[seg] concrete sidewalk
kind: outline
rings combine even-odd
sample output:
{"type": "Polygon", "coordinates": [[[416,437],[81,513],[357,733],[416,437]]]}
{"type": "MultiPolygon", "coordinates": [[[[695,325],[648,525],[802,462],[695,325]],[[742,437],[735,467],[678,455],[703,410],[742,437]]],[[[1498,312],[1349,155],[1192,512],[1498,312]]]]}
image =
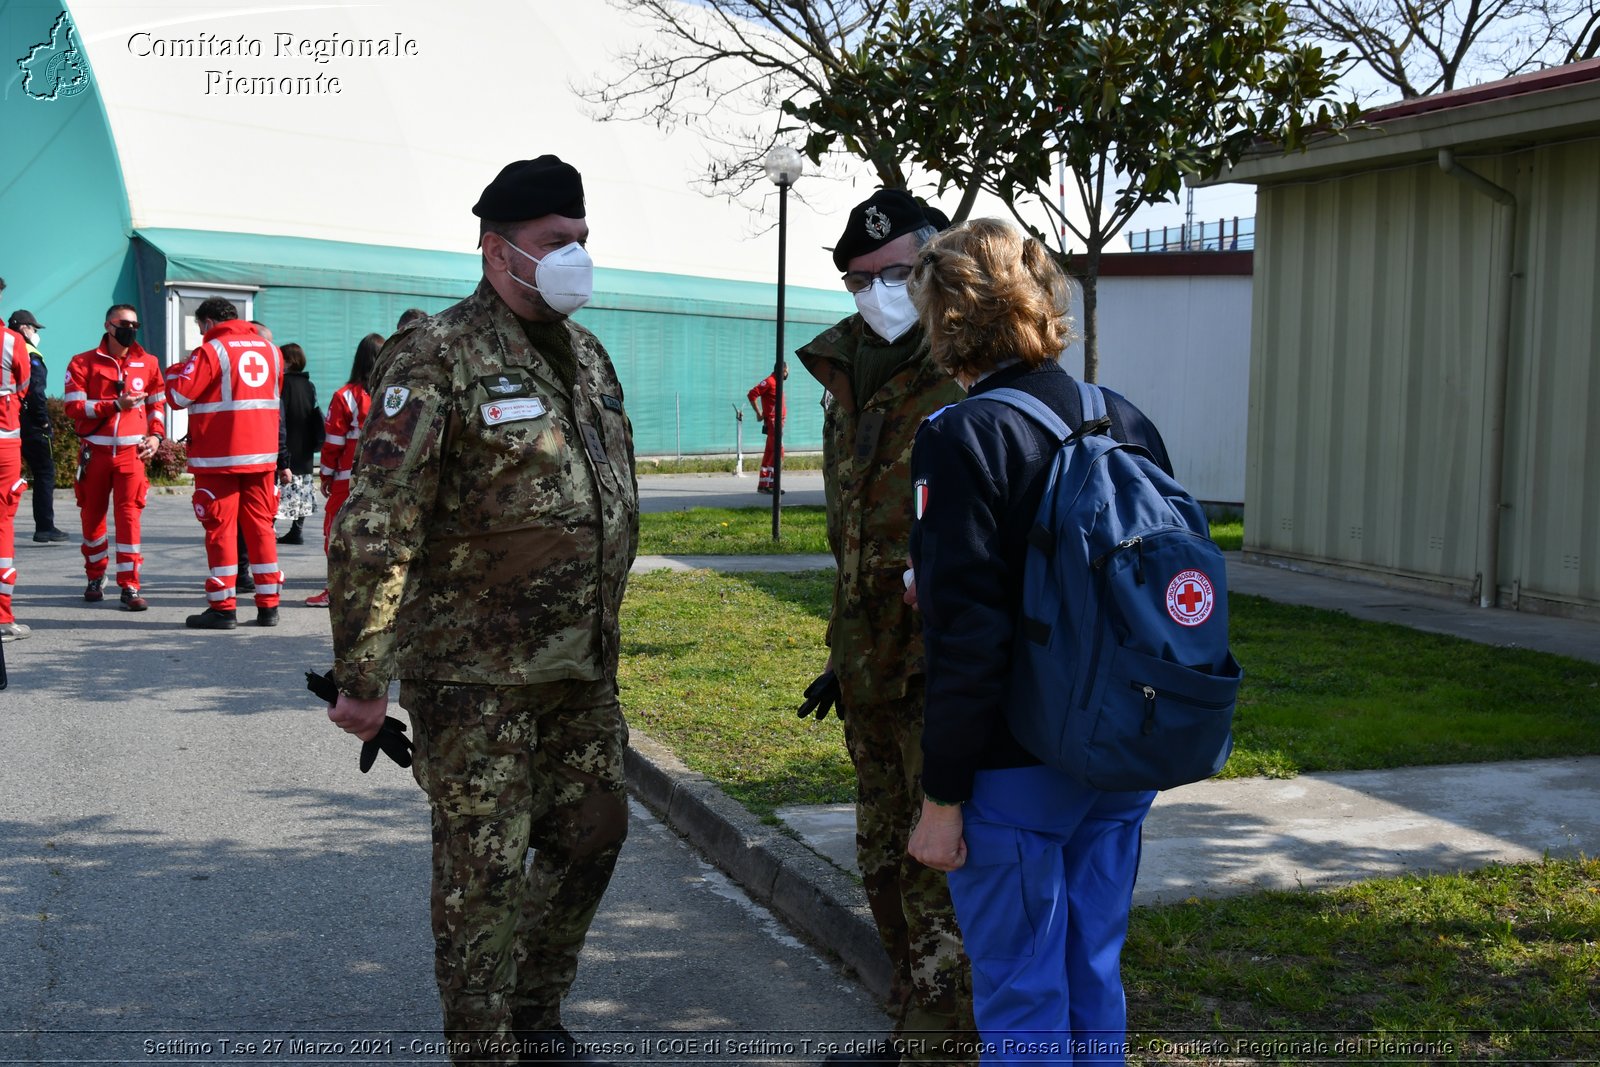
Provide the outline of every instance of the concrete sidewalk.
{"type": "MultiPolygon", "coordinates": [[[[1147,820],[1141,877],[1135,895],[1139,904],[1268,889],[1320,888],[1409,872],[1447,872],[1556,855],[1600,854],[1600,756],[1502,763],[1303,775],[1291,780],[1247,779],[1205,782],[1161,794],[1147,820]]],[[[657,745],[636,735],[629,776],[636,793],[751,891],[810,937],[832,948],[880,995],[887,989],[887,969],[854,868],[854,807],[847,805],[795,807],[779,811],[782,827],[764,826],[657,745]]],[[[1234,591],[1498,645],[1530,648],[1600,663],[1600,623],[1491,609],[1246,562],[1229,553],[1229,582],[1234,591]]],[[[832,567],[829,557],[641,557],[635,569],[789,570],[832,567]]]]}

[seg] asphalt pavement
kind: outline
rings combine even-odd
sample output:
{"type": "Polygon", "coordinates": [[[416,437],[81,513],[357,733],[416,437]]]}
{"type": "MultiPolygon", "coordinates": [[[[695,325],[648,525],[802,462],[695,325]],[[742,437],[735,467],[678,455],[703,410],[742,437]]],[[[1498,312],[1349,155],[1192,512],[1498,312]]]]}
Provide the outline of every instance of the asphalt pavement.
{"type": "MultiPolygon", "coordinates": [[[[157,494],[144,514],[144,614],[83,602],[81,558],[76,544],[34,544],[24,502],[16,609],[33,635],[4,645],[11,683],[0,698],[0,977],[0,1063],[444,1063],[428,921],[429,837],[426,803],[408,773],[383,760],[366,776],[357,772],[357,744],[335,728],[303,685],[303,670],[328,665],[327,611],[301,605],[324,584],[320,538],[280,549],[288,581],[279,628],[200,633],[183,628],[183,617],[203,608],[204,554],[187,495],[157,494]]],[[[876,1036],[888,1024],[867,992],[637,802],[626,847],[589,939],[565,1014],[569,1028],[612,1045],[622,1062],[669,1063],[736,1059],[753,1063],[814,1063],[820,1043],[876,1036]]],[[[64,493],[56,509],[63,524],[75,516],[64,493]]]]}
{"type": "MultiPolygon", "coordinates": [[[[638,479],[641,511],[654,512],[701,507],[739,508],[760,506],[771,508],[772,496],[757,491],[758,480],[753,469],[742,476],[726,474],[641,474],[638,479]]],[[[822,473],[818,470],[782,471],[780,506],[809,505],[822,506],[824,502],[822,473]]]]}

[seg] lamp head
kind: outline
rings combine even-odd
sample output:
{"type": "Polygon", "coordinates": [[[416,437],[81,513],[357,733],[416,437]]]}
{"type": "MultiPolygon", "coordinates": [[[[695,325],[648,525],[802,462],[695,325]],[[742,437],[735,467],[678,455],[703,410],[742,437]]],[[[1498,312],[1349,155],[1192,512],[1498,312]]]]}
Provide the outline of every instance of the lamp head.
{"type": "Polygon", "coordinates": [[[779,144],[770,149],[764,160],[764,170],[770,180],[781,187],[792,186],[802,174],[804,165],[804,157],[798,150],[788,145],[779,144]]]}

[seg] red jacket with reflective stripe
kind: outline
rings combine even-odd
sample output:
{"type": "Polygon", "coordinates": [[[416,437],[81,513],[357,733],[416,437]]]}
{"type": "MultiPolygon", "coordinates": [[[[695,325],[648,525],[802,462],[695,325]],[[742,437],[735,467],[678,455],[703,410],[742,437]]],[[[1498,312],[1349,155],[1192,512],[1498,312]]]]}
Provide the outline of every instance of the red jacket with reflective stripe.
{"type": "Polygon", "coordinates": [[[215,325],[183,366],[169,372],[166,382],[168,399],[175,407],[189,410],[188,471],[202,473],[245,473],[276,470],[278,456],[282,361],[279,349],[261,337],[248,322],[235,319],[215,325]]]}
{"type": "MultiPolygon", "coordinates": [[[[769,375],[749,390],[746,397],[753,405],[759,400],[760,417],[763,425],[769,429],[772,427],[776,410],[777,378],[773,375],[769,375]]],[[[783,408],[786,422],[788,396],[786,391],[783,408]]]]}
{"type": "Polygon", "coordinates": [[[324,429],[324,442],[321,454],[321,477],[339,481],[349,481],[359,447],[360,432],[366,420],[371,404],[370,396],[361,384],[351,382],[340,388],[330,402],[324,429]]]}
{"type": "Polygon", "coordinates": [[[19,333],[0,324],[0,446],[13,446],[20,449],[20,417],[23,394],[27,391],[31,365],[25,338],[19,333]]]}
{"type": "Polygon", "coordinates": [[[147,433],[165,437],[165,392],[159,361],[136,343],[129,348],[120,360],[108,353],[104,339],[98,348],[75,355],[68,364],[65,406],[66,416],[73,420],[76,432],[95,451],[108,451],[113,455],[122,449],[135,447],[147,433]],[[128,410],[119,412],[116,404],[118,380],[127,394],[146,393],[145,400],[128,410]]]}

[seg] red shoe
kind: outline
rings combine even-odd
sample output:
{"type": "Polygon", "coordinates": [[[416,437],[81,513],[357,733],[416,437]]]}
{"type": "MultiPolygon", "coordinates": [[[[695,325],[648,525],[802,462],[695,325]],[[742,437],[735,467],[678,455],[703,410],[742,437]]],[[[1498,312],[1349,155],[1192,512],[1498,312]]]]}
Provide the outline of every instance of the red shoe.
{"type": "Polygon", "coordinates": [[[84,600],[90,602],[99,602],[104,600],[103,587],[104,578],[88,579],[83,595],[84,600]]]}
{"type": "Polygon", "coordinates": [[[306,606],[326,608],[330,606],[330,599],[328,591],[326,589],[319,593],[307,598],[305,602],[306,606]]]}

